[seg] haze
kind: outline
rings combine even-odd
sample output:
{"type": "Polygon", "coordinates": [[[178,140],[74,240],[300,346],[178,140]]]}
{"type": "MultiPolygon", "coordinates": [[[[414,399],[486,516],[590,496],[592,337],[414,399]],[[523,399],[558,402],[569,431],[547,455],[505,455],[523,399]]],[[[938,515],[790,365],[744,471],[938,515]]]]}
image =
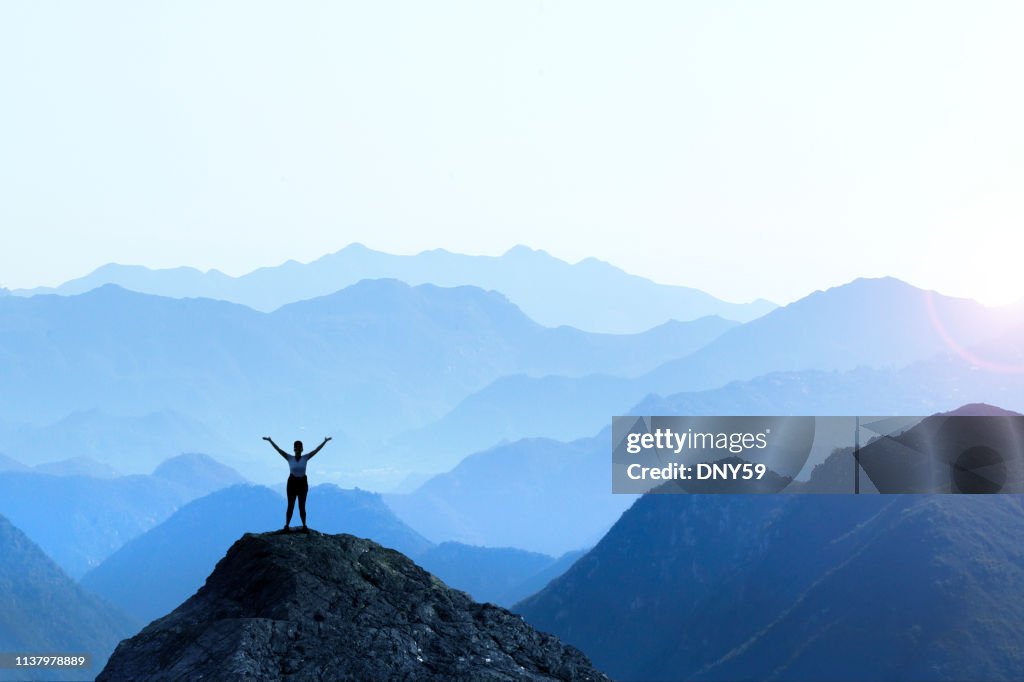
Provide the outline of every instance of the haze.
{"type": "Polygon", "coordinates": [[[438,248],[495,255],[520,242],[571,261],[594,256],[656,281],[697,287],[728,300],[770,299],[782,303],[859,276],[892,275],[923,286],[996,304],[1024,296],[1018,253],[1024,169],[1024,91],[1018,86],[1024,6],[1016,3],[596,3],[592,2],[434,3],[99,2],[80,4],[37,1],[0,5],[0,174],[1,284],[10,288],[60,283],[110,261],[162,267],[188,265],[236,274],[291,258],[307,261],[355,241],[396,254],[438,248]]]}

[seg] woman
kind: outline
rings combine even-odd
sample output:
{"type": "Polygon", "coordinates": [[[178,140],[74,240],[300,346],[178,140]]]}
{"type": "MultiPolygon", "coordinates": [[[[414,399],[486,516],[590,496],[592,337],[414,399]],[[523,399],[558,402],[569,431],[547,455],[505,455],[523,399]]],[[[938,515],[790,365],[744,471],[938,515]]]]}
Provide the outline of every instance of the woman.
{"type": "Polygon", "coordinates": [[[290,456],[284,451],[269,436],[262,439],[269,442],[288,463],[290,471],[287,483],[287,511],[284,531],[289,531],[296,497],[298,500],[303,532],[307,530],[305,504],[308,491],[308,481],[306,477],[306,467],[308,460],[317,454],[332,437],[326,437],[321,444],[305,457],[302,456],[303,448],[302,442],[297,440],[294,444],[294,457],[290,456]]]}

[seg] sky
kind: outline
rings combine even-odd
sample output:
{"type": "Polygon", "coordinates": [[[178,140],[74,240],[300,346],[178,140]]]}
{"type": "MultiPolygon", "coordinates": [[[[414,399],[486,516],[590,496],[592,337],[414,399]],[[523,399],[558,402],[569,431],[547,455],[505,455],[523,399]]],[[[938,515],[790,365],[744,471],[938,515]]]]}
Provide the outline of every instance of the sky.
{"type": "Polygon", "coordinates": [[[455,2],[55,2],[0,3],[0,285],[11,288],[58,284],[108,262],[219,269],[233,275],[289,259],[309,261],[356,241],[395,254],[435,248],[494,255],[522,243],[573,262],[592,256],[660,282],[697,287],[730,301],[766,298],[781,303],[862,276],[890,275],[947,293],[999,304],[1024,297],[1021,226],[1024,213],[1024,92],[1019,77],[1024,58],[1024,3],[928,2],[455,2]]]}

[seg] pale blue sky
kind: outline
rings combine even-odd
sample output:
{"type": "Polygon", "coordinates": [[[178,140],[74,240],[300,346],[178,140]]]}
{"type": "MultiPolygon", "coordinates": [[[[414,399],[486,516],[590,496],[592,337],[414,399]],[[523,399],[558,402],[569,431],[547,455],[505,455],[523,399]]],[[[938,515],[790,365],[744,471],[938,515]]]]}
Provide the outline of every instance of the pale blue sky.
{"type": "Polygon", "coordinates": [[[0,3],[0,230],[0,283],[12,288],[56,283],[108,262],[217,267],[232,274],[291,258],[309,260],[354,241],[399,254],[435,247],[495,255],[520,242],[573,261],[593,255],[662,282],[691,285],[735,301],[763,296],[781,302],[860,276],[891,275],[943,291],[998,302],[1024,297],[1021,261],[1024,173],[1023,3],[939,2],[408,2],[55,2],[27,0],[0,3]]]}

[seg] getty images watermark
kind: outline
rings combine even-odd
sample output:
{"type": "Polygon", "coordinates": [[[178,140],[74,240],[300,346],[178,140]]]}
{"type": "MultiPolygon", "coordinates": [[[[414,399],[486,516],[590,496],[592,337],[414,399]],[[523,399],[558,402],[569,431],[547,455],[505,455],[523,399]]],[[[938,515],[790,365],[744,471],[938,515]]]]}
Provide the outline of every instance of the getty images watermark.
{"type": "Polygon", "coordinates": [[[612,423],[612,485],[614,493],[802,493],[851,494],[911,493],[987,494],[1024,492],[1024,417],[1016,415],[952,415],[928,416],[745,416],[741,417],[649,416],[616,416],[612,423]]]}

